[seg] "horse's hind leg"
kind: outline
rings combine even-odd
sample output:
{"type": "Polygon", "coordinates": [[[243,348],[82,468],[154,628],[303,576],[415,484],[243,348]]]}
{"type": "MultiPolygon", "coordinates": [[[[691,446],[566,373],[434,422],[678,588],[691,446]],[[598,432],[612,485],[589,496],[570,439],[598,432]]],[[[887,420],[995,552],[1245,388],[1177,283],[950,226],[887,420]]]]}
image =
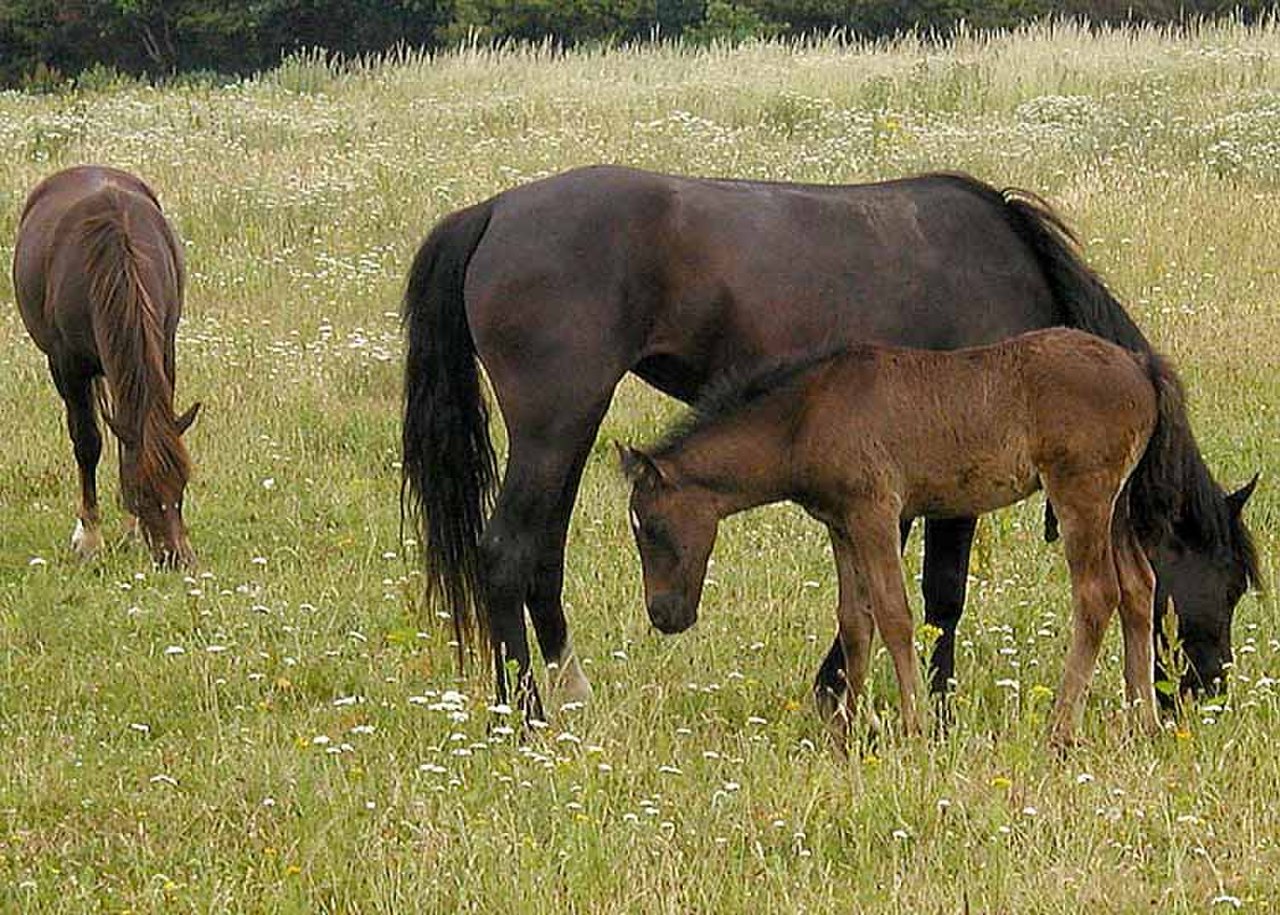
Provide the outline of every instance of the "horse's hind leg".
{"type": "Polygon", "coordinates": [[[1126,523],[1116,534],[1113,547],[1120,590],[1120,612],[1123,630],[1126,698],[1133,708],[1141,727],[1149,731],[1158,729],[1159,723],[1154,686],[1153,626],[1155,577],[1147,557],[1126,523]]]}
{"type": "Polygon", "coordinates": [[[1082,713],[1085,695],[1091,682],[1105,630],[1120,600],[1120,587],[1117,578],[1111,535],[1112,501],[1117,488],[1100,479],[1074,480],[1067,484],[1045,479],[1045,488],[1055,507],[1059,519],[1071,581],[1074,619],[1073,634],[1066,661],[1063,681],[1053,712],[1050,729],[1050,742],[1057,747],[1073,744],[1082,713]]]}
{"type": "Polygon", "coordinates": [[[513,662],[516,669],[516,699],[527,718],[543,719],[543,706],[534,684],[524,612],[527,601],[544,656],[555,664],[565,662],[569,636],[559,595],[562,583],[565,533],[582,467],[610,397],[606,395],[584,409],[581,398],[560,405],[559,410],[535,410],[533,404],[504,403],[504,413],[511,436],[509,456],[499,497],[480,542],[485,569],[485,596],[497,668],[499,700],[508,701],[507,664],[513,662]]]}
{"type": "Polygon", "coordinates": [[[964,607],[971,548],[977,524],[977,518],[927,519],[925,527],[925,546],[922,590],[925,602],[925,622],[940,631],[930,659],[930,693],[944,700],[954,680],[956,633],[964,607]]]}
{"type": "Polygon", "coordinates": [[[577,437],[577,454],[573,461],[553,513],[553,519],[539,553],[527,598],[527,605],[543,657],[548,669],[549,704],[554,711],[569,702],[589,702],[593,691],[570,640],[562,602],[567,532],[581,477],[599,423],[597,419],[584,425],[577,437]]]}
{"type": "Polygon", "coordinates": [[[101,434],[97,422],[91,375],[60,368],[50,359],[50,368],[57,388],[66,406],[68,431],[71,439],[78,468],[81,496],[77,516],[77,523],[71,539],[72,550],[82,559],[91,559],[101,548],[104,540],[101,533],[96,484],[96,472],[102,449],[101,434]]]}

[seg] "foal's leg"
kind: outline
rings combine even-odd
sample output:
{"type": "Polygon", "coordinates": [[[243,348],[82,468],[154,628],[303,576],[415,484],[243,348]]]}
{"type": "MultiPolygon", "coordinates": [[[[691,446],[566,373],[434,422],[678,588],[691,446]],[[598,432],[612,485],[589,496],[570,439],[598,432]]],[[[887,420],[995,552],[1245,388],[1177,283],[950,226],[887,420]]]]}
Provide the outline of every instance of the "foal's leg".
{"type": "MultiPolygon", "coordinates": [[[[920,731],[918,698],[922,691],[914,643],[914,631],[903,579],[897,516],[870,509],[866,514],[851,519],[847,524],[854,549],[855,573],[863,582],[875,625],[892,658],[899,687],[903,730],[910,735],[920,731]]],[[[850,665],[847,669],[851,692],[853,670],[850,665]]]]}
{"type": "MultiPolygon", "coordinates": [[[[840,702],[845,690],[845,657],[840,636],[838,632],[815,677],[813,688],[815,697],[824,718],[830,717],[826,710],[828,706],[833,707],[840,702]]],[[[905,547],[913,522],[913,518],[903,518],[900,523],[900,538],[901,548],[905,547]]],[[[928,566],[929,559],[926,547],[926,571],[928,566]]],[[[836,533],[832,531],[834,552],[836,533]]],[[[966,564],[968,552],[966,548],[965,555],[966,564]]],[[[963,591],[960,600],[963,605],[963,591]]],[[[935,649],[935,663],[938,656],[935,649]]]]}
{"type": "Polygon", "coordinates": [[[851,723],[856,712],[867,672],[874,629],[869,597],[864,581],[859,571],[853,546],[847,536],[833,527],[829,527],[839,586],[839,601],[837,609],[838,632],[835,645],[829,653],[814,687],[814,694],[820,717],[827,725],[838,747],[843,750],[848,744],[851,723]],[[838,669],[828,669],[834,663],[840,664],[838,669]]]}
{"type": "Polygon", "coordinates": [[[1073,744],[1082,713],[1084,699],[1093,675],[1105,630],[1120,600],[1120,592],[1110,534],[1112,503],[1117,487],[1098,479],[1074,480],[1056,485],[1046,478],[1045,488],[1055,507],[1059,520],[1070,573],[1074,612],[1073,634],[1066,661],[1063,682],[1052,714],[1049,740],[1055,747],[1073,744]]]}
{"type": "Polygon", "coordinates": [[[96,485],[96,470],[101,456],[102,440],[96,417],[96,407],[92,391],[92,376],[60,369],[54,366],[51,359],[50,366],[56,386],[66,405],[68,428],[78,468],[81,496],[77,516],[78,520],[71,539],[72,550],[83,560],[91,559],[101,548],[104,541],[101,532],[96,485]]]}
{"type": "Polygon", "coordinates": [[[1154,686],[1153,626],[1155,577],[1146,555],[1127,525],[1116,534],[1114,546],[1117,572],[1120,589],[1120,613],[1123,630],[1125,665],[1126,699],[1133,707],[1141,727],[1149,731],[1158,730],[1159,723],[1154,686]]]}

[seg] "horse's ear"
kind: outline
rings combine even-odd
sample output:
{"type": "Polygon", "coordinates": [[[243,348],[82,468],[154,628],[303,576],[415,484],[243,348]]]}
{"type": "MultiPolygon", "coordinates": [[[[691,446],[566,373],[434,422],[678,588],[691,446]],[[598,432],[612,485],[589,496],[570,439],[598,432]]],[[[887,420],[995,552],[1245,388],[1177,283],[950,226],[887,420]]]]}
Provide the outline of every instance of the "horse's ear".
{"type": "Polygon", "coordinates": [[[105,423],[111,431],[121,443],[127,447],[137,447],[137,438],[117,422],[115,418],[108,412],[103,410],[101,415],[105,423]]]}
{"type": "Polygon", "coordinates": [[[631,482],[635,483],[645,479],[654,480],[660,480],[665,479],[663,473],[652,457],[637,449],[615,442],[615,447],[618,453],[622,472],[631,482]]]}
{"type": "Polygon", "coordinates": [[[1245,505],[1253,493],[1259,480],[1260,472],[1255,474],[1251,480],[1238,490],[1228,495],[1226,498],[1229,508],[1234,515],[1239,516],[1242,512],[1245,505]]]}
{"type": "Polygon", "coordinates": [[[201,408],[202,403],[197,401],[184,413],[176,419],[176,425],[179,435],[185,434],[194,422],[201,408]]]}

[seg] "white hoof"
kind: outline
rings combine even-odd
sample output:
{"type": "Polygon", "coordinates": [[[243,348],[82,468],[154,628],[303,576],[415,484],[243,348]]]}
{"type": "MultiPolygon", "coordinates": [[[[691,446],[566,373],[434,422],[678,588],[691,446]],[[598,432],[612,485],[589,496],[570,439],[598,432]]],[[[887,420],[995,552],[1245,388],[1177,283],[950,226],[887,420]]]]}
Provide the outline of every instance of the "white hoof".
{"type": "Polygon", "coordinates": [[[591,685],[584,673],[576,655],[570,648],[561,662],[548,664],[552,708],[558,710],[567,705],[585,705],[591,701],[593,693],[591,685]]]}
{"type": "Polygon", "coordinates": [[[82,520],[78,519],[71,538],[71,547],[75,554],[82,560],[92,559],[101,549],[103,545],[103,537],[100,529],[97,525],[86,528],[82,520]]]}

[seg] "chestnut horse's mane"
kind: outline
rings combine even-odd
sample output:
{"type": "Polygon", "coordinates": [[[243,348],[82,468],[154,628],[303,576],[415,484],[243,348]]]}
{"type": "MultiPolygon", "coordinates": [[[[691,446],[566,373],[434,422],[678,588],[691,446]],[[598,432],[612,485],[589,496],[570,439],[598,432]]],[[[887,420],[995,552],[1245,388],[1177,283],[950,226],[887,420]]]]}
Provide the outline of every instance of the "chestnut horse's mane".
{"type": "Polygon", "coordinates": [[[146,285],[147,271],[153,269],[153,260],[145,253],[131,229],[129,196],[111,187],[103,192],[103,204],[84,217],[78,227],[84,238],[90,298],[94,309],[94,333],[106,375],[111,402],[101,404],[116,433],[132,438],[137,447],[139,480],[152,483],[176,475],[184,485],[190,476],[190,461],[184,446],[173,407],[173,383],[166,361],[165,315],[162,306],[154,300],[146,285]]]}

